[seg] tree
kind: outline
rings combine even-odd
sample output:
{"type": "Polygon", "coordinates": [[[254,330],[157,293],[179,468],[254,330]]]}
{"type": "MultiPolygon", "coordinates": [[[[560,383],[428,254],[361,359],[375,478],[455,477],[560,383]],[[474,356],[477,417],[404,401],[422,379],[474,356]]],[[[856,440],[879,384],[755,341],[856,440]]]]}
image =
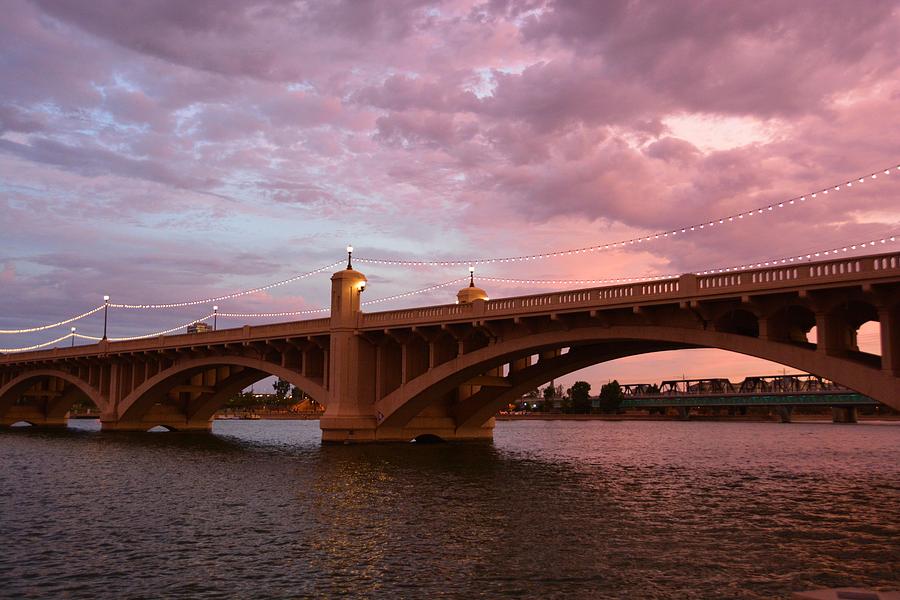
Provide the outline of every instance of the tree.
{"type": "Polygon", "coordinates": [[[280,378],[272,385],[275,392],[276,400],[276,404],[280,405],[284,404],[289,395],[291,385],[289,382],[280,378]]]}
{"type": "Polygon", "coordinates": [[[605,412],[615,412],[619,407],[624,399],[624,395],[620,385],[617,380],[614,380],[602,386],[599,398],[601,410],[605,412]]]}
{"type": "Polygon", "coordinates": [[[584,381],[576,381],[568,391],[574,411],[580,413],[586,413],[590,411],[591,405],[590,391],[591,385],[584,381]]]}
{"type": "Polygon", "coordinates": [[[226,401],[226,407],[234,410],[237,409],[248,409],[256,405],[256,399],[252,391],[240,391],[226,401]]]}

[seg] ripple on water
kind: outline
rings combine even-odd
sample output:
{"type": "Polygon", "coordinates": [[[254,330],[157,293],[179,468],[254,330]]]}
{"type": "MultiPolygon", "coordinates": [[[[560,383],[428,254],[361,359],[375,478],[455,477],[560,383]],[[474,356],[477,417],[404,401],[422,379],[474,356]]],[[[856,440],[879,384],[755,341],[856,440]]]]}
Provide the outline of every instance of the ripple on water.
{"type": "Polygon", "coordinates": [[[213,435],[98,433],[96,423],[79,421],[66,432],[0,431],[0,597],[173,597],[180,598],[419,595],[623,598],[783,598],[790,590],[838,585],[897,586],[900,558],[900,426],[833,427],[815,424],[636,422],[499,422],[494,444],[458,445],[320,446],[317,422],[217,421],[213,435]]]}

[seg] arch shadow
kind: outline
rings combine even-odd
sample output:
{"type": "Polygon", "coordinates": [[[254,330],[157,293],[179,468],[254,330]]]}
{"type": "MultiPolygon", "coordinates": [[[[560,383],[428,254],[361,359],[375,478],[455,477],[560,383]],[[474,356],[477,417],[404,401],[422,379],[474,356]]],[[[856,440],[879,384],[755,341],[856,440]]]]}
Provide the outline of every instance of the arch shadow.
{"type": "Polygon", "coordinates": [[[108,403],[101,393],[87,382],[68,372],[54,369],[41,369],[27,372],[20,375],[0,388],[0,416],[10,408],[18,397],[42,379],[58,378],[72,385],[48,410],[48,417],[63,418],[74,402],[80,399],[85,399],[91,402],[102,412],[107,409],[108,403]]]}
{"type": "MultiPolygon", "coordinates": [[[[260,359],[236,356],[217,356],[182,361],[148,379],[123,398],[118,407],[116,420],[127,422],[142,422],[145,416],[155,404],[161,401],[172,388],[185,378],[215,367],[238,366],[245,369],[220,382],[216,389],[200,401],[185,417],[185,421],[198,422],[209,421],[228,399],[254,382],[269,376],[276,376],[300,388],[319,403],[328,405],[328,392],[322,385],[294,371],[260,359]]],[[[153,423],[147,421],[148,426],[161,425],[178,430],[178,426],[171,423],[153,423]]]]}
{"type": "MultiPolygon", "coordinates": [[[[893,408],[900,409],[900,379],[874,367],[842,357],[826,355],[815,348],[752,337],[744,326],[741,333],[679,327],[628,325],[604,327],[598,325],[576,329],[546,332],[503,341],[450,360],[403,385],[377,402],[375,408],[382,416],[379,426],[401,428],[430,404],[473,377],[505,363],[550,349],[571,347],[572,359],[557,361],[553,371],[557,377],[607,360],[662,350],[694,348],[712,348],[730,351],[775,362],[826,378],[871,397],[893,408]],[[591,349],[579,353],[579,346],[591,349]]],[[[461,422],[472,423],[484,414],[470,407],[471,414],[460,414],[461,422]]],[[[533,379],[513,386],[518,389],[545,375],[534,372],[533,379]]]]}

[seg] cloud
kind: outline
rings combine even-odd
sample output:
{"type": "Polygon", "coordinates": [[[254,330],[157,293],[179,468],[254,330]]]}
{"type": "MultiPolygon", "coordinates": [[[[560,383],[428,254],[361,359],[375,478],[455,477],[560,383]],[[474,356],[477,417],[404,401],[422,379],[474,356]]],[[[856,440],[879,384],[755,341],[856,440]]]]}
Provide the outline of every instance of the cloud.
{"type": "MultiPolygon", "coordinates": [[[[561,1],[313,2],[223,0],[71,3],[58,0],[16,0],[5,6],[0,28],[0,79],[12,83],[0,89],[0,192],[4,314],[15,320],[68,314],[70,303],[92,304],[100,288],[156,301],[211,296],[337,261],[349,241],[363,254],[403,258],[509,256],[625,239],[768,205],[895,163],[900,154],[898,104],[900,97],[900,24],[895,2],[761,2],[740,4],[561,1]]],[[[727,226],[608,252],[589,262],[568,259],[526,264],[505,263],[486,275],[556,278],[614,277],[732,265],[839,244],[898,228],[899,176],[727,226]]],[[[454,278],[452,269],[410,273],[372,267],[373,296],[385,296],[454,278]]],[[[310,280],[267,297],[240,300],[253,305],[328,302],[327,280],[310,280]]],[[[539,290],[497,287],[492,296],[539,290]]]]}

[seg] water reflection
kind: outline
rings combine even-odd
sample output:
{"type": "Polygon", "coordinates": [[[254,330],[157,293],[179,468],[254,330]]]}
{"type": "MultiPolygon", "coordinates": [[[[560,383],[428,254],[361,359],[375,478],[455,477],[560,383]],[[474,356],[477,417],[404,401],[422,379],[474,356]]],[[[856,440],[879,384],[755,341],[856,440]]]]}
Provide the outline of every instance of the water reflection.
{"type": "Polygon", "coordinates": [[[12,596],[131,596],[210,597],[350,595],[557,596],[604,598],[641,597],[767,598],[808,587],[857,584],[886,586],[897,581],[895,557],[900,556],[900,427],[749,423],[512,422],[499,424],[494,444],[452,445],[321,446],[316,422],[223,421],[215,423],[215,435],[99,433],[90,421],[64,432],[10,431],[0,432],[0,538],[0,589],[12,596]]]}

